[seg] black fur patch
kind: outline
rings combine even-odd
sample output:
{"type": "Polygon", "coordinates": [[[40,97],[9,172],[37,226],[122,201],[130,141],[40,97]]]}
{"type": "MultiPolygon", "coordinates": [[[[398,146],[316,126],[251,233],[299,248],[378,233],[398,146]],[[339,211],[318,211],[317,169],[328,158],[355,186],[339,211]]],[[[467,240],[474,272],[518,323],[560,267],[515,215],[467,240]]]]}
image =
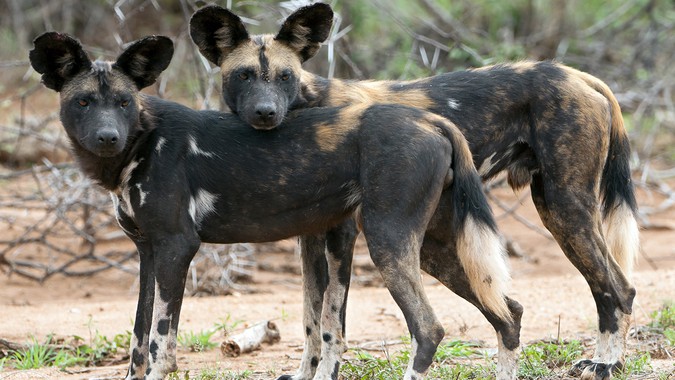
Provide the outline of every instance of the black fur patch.
{"type": "Polygon", "coordinates": [[[167,335],[169,331],[170,324],[170,320],[168,319],[162,319],[158,322],[157,326],[157,330],[160,335],[167,335]]]}
{"type": "Polygon", "coordinates": [[[153,361],[156,361],[157,359],[157,355],[159,347],[155,341],[152,341],[149,348],[150,354],[152,355],[153,361]]]}

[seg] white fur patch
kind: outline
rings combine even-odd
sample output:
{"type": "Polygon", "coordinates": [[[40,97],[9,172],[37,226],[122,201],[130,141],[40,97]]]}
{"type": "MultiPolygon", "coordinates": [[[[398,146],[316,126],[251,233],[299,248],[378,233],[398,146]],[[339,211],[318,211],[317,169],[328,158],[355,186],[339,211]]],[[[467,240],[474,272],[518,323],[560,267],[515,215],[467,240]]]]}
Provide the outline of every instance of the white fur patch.
{"type": "Polygon", "coordinates": [[[618,330],[614,333],[606,332],[598,334],[595,357],[594,355],[593,361],[609,364],[620,362],[624,363],[626,347],[626,338],[630,324],[630,315],[624,313],[617,309],[615,312],[615,316],[618,320],[618,330]]]}
{"type": "Polygon", "coordinates": [[[158,330],[158,322],[164,320],[168,320],[169,326],[171,325],[171,317],[168,313],[168,303],[162,299],[158,283],[155,283],[155,293],[153,311],[152,324],[149,339],[150,344],[156,344],[158,348],[157,351],[156,360],[153,360],[153,355],[149,355],[149,359],[151,372],[145,375],[145,379],[162,379],[171,372],[176,371],[176,331],[170,327],[167,335],[160,334],[158,330]]]}
{"type": "Polygon", "coordinates": [[[212,157],[216,155],[215,154],[211,152],[204,151],[199,148],[195,139],[193,135],[188,137],[189,149],[190,153],[194,155],[200,155],[208,157],[212,157]]]}
{"type": "Polygon", "coordinates": [[[480,176],[484,176],[491,171],[494,167],[496,163],[493,163],[492,160],[495,156],[497,152],[493,153],[482,162],[480,167],[478,170],[478,172],[480,176]]]}
{"type": "Polygon", "coordinates": [[[448,107],[454,110],[459,110],[460,106],[460,104],[458,100],[451,98],[449,98],[447,102],[448,107]]]}
{"type": "Polygon", "coordinates": [[[632,212],[626,204],[623,203],[611,211],[603,221],[603,227],[608,248],[617,263],[621,268],[626,277],[630,283],[634,265],[637,260],[640,247],[639,236],[639,228],[632,212]]]}
{"type": "Polygon", "coordinates": [[[140,183],[137,183],[136,186],[138,190],[139,194],[140,202],[139,206],[141,206],[142,207],[145,203],[148,192],[145,192],[143,191],[140,183]]]}
{"type": "Polygon", "coordinates": [[[409,361],[404,376],[404,380],[417,379],[422,379],[423,375],[413,369],[414,360],[418,354],[418,343],[415,337],[413,335],[411,345],[411,349],[409,361]]]}
{"type": "Polygon", "coordinates": [[[141,161],[132,161],[122,170],[121,175],[120,187],[118,189],[118,193],[121,197],[121,207],[124,212],[131,217],[134,217],[134,211],[131,203],[130,194],[129,182],[131,178],[133,172],[141,161]]]}
{"type": "Polygon", "coordinates": [[[120,222],[121,218],[121,216],[119,212],[119,206],[120,204],[118,196],[112,192],[110,192],[111,197],[113,205],[114,214],[120,228],[121,229],[127,234],[131,234],[131,232],[125,229],[120,222]]]}
{"type": "Polygon", "coordinates": [[[477,224],[473,217],[468,216],[461,235],[458,240],[458,254],[461,264],[467,275],[472,289],[481,304],[505,321],[511,321],[512,317],[505,298],[510,280],[509,270],[505,255],[505,249],[498,234],[486,226],[477,224]]]}
{"type": "Polygon", "coordinates": [[[191,197],[188,208],[189,213],[194,223],[198,226],[208,214],[215,212],[215,204],[218,198],[218,196],[207,191],[203,189],[198,189],[196,196],[191,197]]]}
{"type": "Polygon", "coordinates": [[[164,137],[160,137],[155,148],[155,150],[159,156],[161,153],[161,151],[163,147],[166,143],[167,141],[164,137]]]}
{"type": "Polygon", "coordinates": [[[498,341],[497,363],[496,370],[496,380],[513,380],[517,379],[518,366],[517,363],[519,354],[518,350],[508,350],[503,343],[501,333],[497,333],[498,341]]]}

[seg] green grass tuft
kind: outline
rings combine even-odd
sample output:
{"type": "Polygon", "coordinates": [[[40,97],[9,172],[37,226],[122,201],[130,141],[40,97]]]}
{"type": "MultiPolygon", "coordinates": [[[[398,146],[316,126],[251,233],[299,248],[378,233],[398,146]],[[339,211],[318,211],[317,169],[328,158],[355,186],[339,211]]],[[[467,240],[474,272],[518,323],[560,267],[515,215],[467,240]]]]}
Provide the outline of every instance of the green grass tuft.
{"type": "Polygon", "coordinates": [[[223,336],[229,335],[233,331],[241,324],[245,321],[241,320],[235,320],[233,321],[230,314],[226,314],[228,315],[224,318],[220,318],[220,322],[214,324],[214,329],[217,331],[222,331],[223,336]]]}
{"type": "Polygon", "coordinates": [[[627,380],[635,378],[636,376],[648,374],[653,373],[653,370],[651,366],[651,358],[650,354],[646,352],[642,352],[637,354],[637,356],[628,358],[624,367],[623,370],[616,374],[615,379],[618,380],[627,380]]]}
{"type": "Polygon", "coordinates": [[[15,351],[9,356],[9,360],[11,361],[14,368],[23,370],[30,369],[36,369],[44,367],[51,366],[57,353],[45,344],[40,344],[33,338],[31,344],[25,349],[15,351]]]}
{"type": "Polygon", "coordinates": [[[567,342],[560,340],[551,342],[547,341],[538,342],[524,347],[521,354],[519,364],[519,378],[528,379],[536,379],[554,374],[555,371],[562,370],[566,370],[569,365],[580,358],[583,352],[583,348],[580,342],[575,340],[567,342]]]}
{"type": "Polygon", "coordinates": [[[178,372],[170,373],[167,380],[246,380],[251,378],[253,372],[249,370],[237,371],[226,370],[222,371],[217,369],[203,369],[196,375],[192,376],[189,371],[185,371],[182,375],[178,372]]]}
{"type": "Polygon", "coordinates": [[[655,311],[650,314],[652,321],[649,326],[651,327],[663,330],[675,329],[675,302],[667,302],[660,309],[655,311]]]}
{"type": "Polygon", "coordinates": [[[188,349],[193,352],[200,352],[212,349],[217,347],[217,343],[211,342],[210,340],[217,330],[203,330],[196,333],[192,331],[184,332],[180,333],[177,338],[179,345],[184,348],[188,349]]]}

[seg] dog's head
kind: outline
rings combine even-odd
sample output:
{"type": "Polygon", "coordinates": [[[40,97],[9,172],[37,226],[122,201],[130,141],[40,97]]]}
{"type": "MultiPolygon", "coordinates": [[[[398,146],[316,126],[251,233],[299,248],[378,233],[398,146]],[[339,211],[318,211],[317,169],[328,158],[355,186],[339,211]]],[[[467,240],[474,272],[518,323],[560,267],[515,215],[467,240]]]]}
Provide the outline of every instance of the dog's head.
{"type": "Polygon", "coordinates": [[[169,38],[160,36],[150,36],[133,43],[113,62],[90,61],[81,44],[69,35],[55,32],[48,32],[39,36],[33,41],[34,49],[30,51],[29,56],[32,67],[42,75],[42,81],[45,86],[60,93],[61,105],[60,118],[73,144],[99,157],[113,157],[121,153],[125,148],[127,140],[139,126],[139,119],[142,107],[138,91],[152,84],[163,70],[168,66],[173,54],[173,43],[169,38]]]}
{"type": "Polygon", "coordinates": [[[300,87],[301,64],[316,54],[321,44],[328,36],[332,25],[333,13],[329,5],[321,3],[316,3],[299,9],[286,19],[277,35],[260,35],[250,36],[241,19],[228,10],[217,6],[207,6],[197,11],[190,20],[190,34],[203,56],[216,65],[220,67],[223,80],[223,95],[225,101],[233,112],[239,115],[241,119],[258,129],[272,129],[281,123],[290,107],[299,95],[300,87]]]}

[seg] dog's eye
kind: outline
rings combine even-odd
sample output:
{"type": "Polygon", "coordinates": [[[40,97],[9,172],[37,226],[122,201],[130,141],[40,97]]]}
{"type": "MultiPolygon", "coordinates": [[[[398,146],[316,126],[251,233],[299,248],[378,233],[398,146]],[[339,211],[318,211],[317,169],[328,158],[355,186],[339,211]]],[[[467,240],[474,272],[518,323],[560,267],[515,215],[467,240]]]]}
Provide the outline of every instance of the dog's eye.
{"type": "Polygon", "coordinates": [[[290,79],[290,74],[286,73],[282,74],[280,79],[283,81],[286,81],[290,79]]]}
{"type": "Polygon", "coordinates": [[[240,74],[238,75],[241,80],[246,80],[250,77],[249,76],[247,73],[243,72],[240,72],[242,73],[238,73],[240,74]]]}
{"type": "Polygon", "coordinates": [[[128,101],[130,100],[123,100],[120,104],[123,108],[128,106],[130,102],[128,101]]]}
{"type": "Polygon", "coordinates": [[[88,101],[84,99],[80,99],[78,102],[79,105],[83,107],[84,107],[88,106],[89,102],[88,101]]]}

